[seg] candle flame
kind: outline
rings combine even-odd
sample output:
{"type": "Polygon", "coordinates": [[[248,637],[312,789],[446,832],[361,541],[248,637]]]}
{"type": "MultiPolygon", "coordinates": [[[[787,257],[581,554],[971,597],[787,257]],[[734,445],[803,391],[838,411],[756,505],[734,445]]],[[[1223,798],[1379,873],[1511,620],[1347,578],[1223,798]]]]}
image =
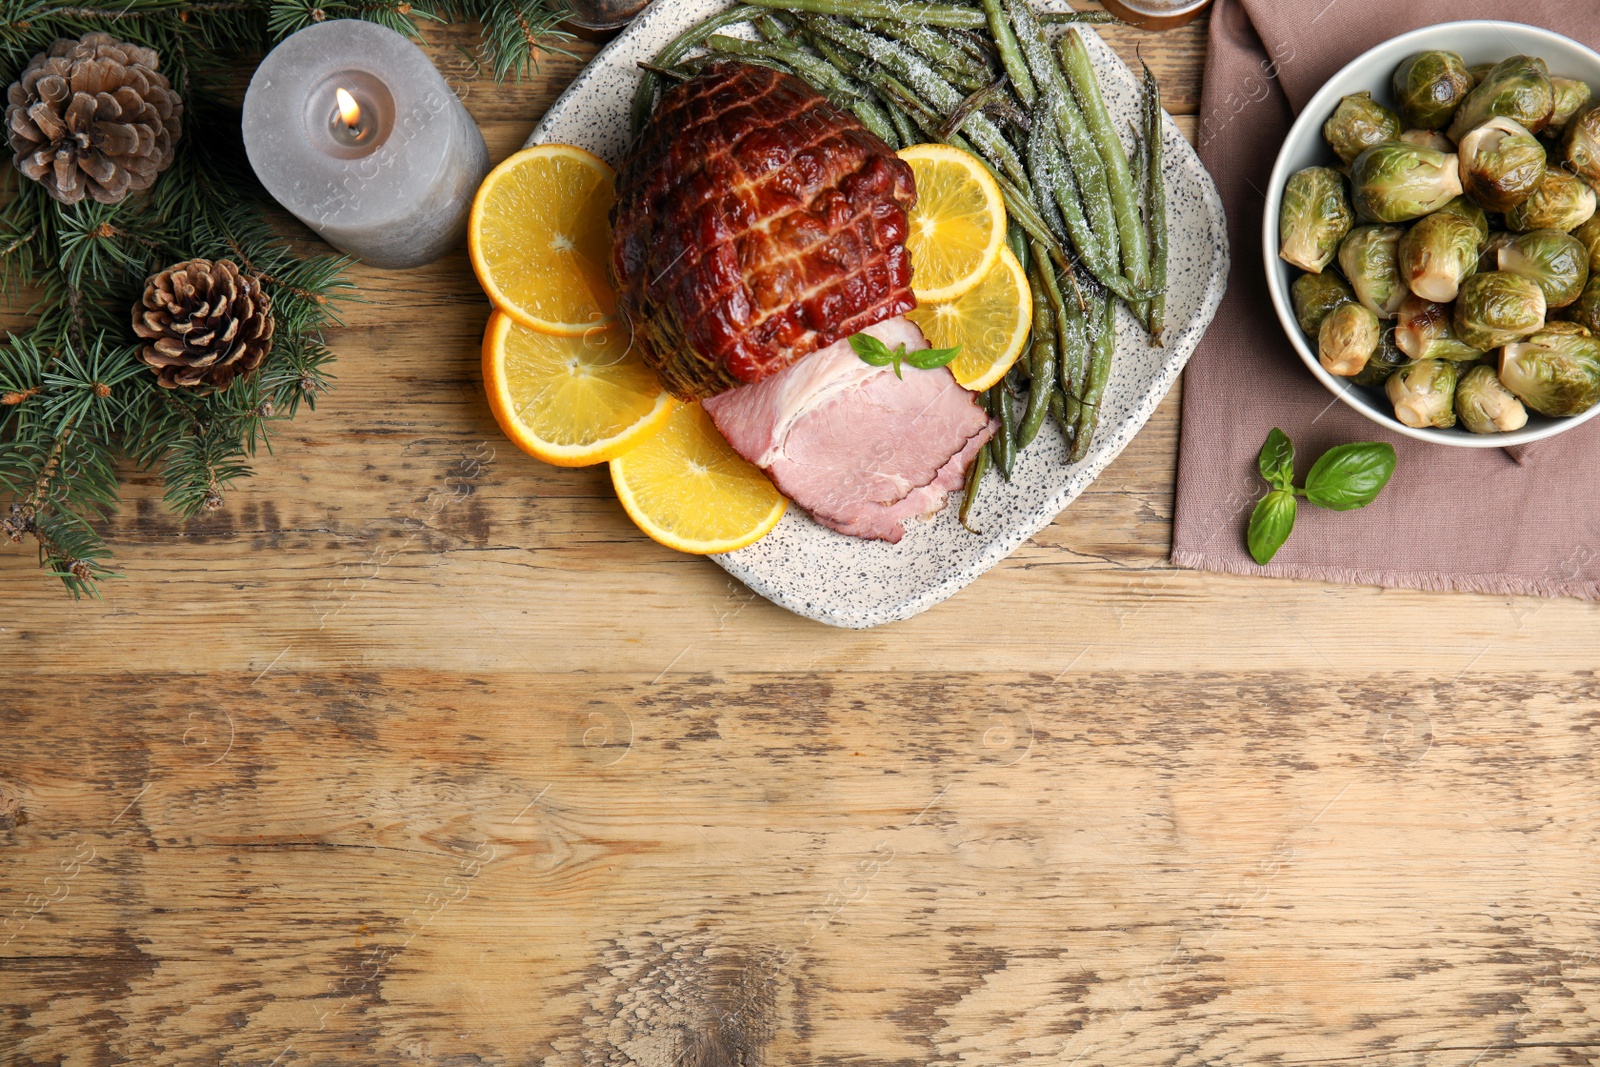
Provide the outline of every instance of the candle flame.
{"type": "Polygon", "coordinates": [[[341,121],[346,125],[353,128],[359,123],[361,114],[360,108],[356,100],[351,94],[341,87],[336,89],[336,97],[337,107],[341,121]]]}

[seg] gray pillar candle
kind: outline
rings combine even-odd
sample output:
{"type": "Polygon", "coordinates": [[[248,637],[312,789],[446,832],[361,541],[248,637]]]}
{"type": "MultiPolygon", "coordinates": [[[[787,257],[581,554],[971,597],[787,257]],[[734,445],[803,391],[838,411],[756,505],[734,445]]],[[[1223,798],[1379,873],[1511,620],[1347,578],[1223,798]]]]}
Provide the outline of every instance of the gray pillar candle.
{"type": "Polygon", "coordinates": [[[339,250],[380,268],[405,268],[434,261],[453,249],[463,238],[473,195],[490,167],[486,147],[477,126],[424,52],[392,29],[361,20],[333,20],[301,30],[272,49],[252,77],[243,107],[243,134],[249,161],[266,190],[281,204],[339,250]]]}

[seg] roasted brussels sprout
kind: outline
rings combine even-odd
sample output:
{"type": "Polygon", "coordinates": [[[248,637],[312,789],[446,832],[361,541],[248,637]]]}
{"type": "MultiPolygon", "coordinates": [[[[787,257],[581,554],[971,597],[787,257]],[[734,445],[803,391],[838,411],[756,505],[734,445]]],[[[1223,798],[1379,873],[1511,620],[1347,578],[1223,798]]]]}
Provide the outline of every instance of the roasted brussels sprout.
{"type": "Polygon", "coordinates": [[[1574,303],[1583,291],[1590,275],[1587,251],[1577,239],[1559,230],[1545,229],[1521,235],[1500,249],[1497,264],[1499,270],[1522,276],[1535,282],[1544,293],[1547,308],[1560,308],[1574,303]]]}
{"type": "Polygon", "coordinates": [[[1490,232],[1487,216],[1484,210],[1468,197],[1462,195],[1455,198],[1440,208],[1438,212],[1456,214],[1471,221],[1478,231],[1480,244],[1488,239],[1490,232]]]}
{"type": "Polygon", "coordinates": [[[1474,64],[1468,66],[1468,73],[1473,79],[1474,87],[1482,83],[1487,75],[1496,65],[1496,61],[1488,61],[1474,64]]]}
{"type": "Polygon", "coordinates": [[[1340,245],[1339,266],[1355,292],[1358,301],[1381,319],[1393,318],[1407,293],[1398,265],[1398,244],[1405,230],[1395,226],[1367,226],[1355,227],[1340,245]]]}
{"type": "Polygon", "coordinates": [[[1473,274],[1462,285],[1455,305],[1454,320],[1457,336],[1470,346],[1484,351],[1507,344],[1536,331],[1543,325],[1547,308],[1542,288],[1529,279],[1502,271],[1473,274]]]}
{"type": "Polygon", "coordinates": [[[1565,171],[1547,167],[1541,180],[1529,197],[1504,213],[1508,230],[1525,233],[1536,230],[1553,229],[1568,233],[1594,216],[1596,209],[1596,193],[1586,183],[1565,171]]]}
{"type": "Polygon", "coordinates": [[[1526,424],[1528,417],[1526,409],[1520,400],[1504,386],[1493,366],[1478,365],[1468,368],[1458,381],[1455,397],[1455,409],[1461,425],[1471,432],[1482,434],[1511,431],[1522,428],[1526,424]]]}
{"type": "Polygon", "coordinates": [[[1377,316],[1360,304],[1346,303],[1334,308],[1323,320],[1318,332],[1318,357],[1321,364],[1329,373],[1341,376],[1350,376],[1361,371],[1378,346],[1382,331],[1377,316]]]}
{"type": "Polygon", "coordinates": [[[1600,336],[1600,274],[1592,273],[1589,281],[1576,301],[1564,309],[1563,313],[1568,320],[1600,336]]]}
{"type": "Polygon", "coordinates": [[[1367,387],[1381,387],[1395,371],[1412,360],[1395,345],[1395,330],[1390,329],[1383,332],[1377,348],[1368,359],[1362,370],[1349,378],[1354,384],[1367,387]]]}
{"type": "Polygon", "coordinates": [[[1547,322],[1540,332],[1550,334],[1567,334],[1586,337],[1594,335],[1588,328],[1578,322],[1563,320],[1546,321],[1547,322]]]}
{"type": "Polygon", "coordinates": [[[1554,91],[1545,62],[1540,58],[1517,55],[1509,57],[1495,65],[1457,108],[1447,134],[1459,144],[1468,133],[1493,117],[1502,116],[1513,120],[1531,133],[1537,133],[1549,123],[1555,107],[1554,91]]]}
{"type": "Polygon", "coordinates": [[[1442,210],[1418,220],[1403,236],[1398,247],[1399,265],[1402,277],[1411,292],[1429,301],[1448,302],[1455,299],[1461,281],[1477,270],[1479,249],[1483,234],[1471,219],[1463,214],[1442,210]]]}
{"type": "Polygon", "coordinates": [[[1498,256],[1500,249],[1513,242],[1519,235],[1504,231],[1493,231],[1487,237],[1480,250],[1478,272],[1498,270],[1498,256]]]}
{"type": "Polygon", "coordinates": [[[1343,162],[1349,164],[1368,148],[1386,141],[1398,139],[1403,130],[1403,125],[1393,111],[1373,100],[1369,92],[1344,96],[1323,127],[1324,138],[1343,162]]]}
{"type": "Polygon", "coordinates": [[[1589,263],[1591,275],[1600,271],[1600,213],[1588,221],[1571,231],[1571,235],[1583,244],[1589,255],[1589,263]]]}
{"type": "Polygon", "coordinates": [[[1393,75],[1393,89],[1402,119],[1410,126],[1428,129],[1442,129],[1449,125],[1455,111],[1473,89],[1475,83],[1462,58],[1451,51],[1427,51],[1410,56],[1400,64],[1393,75]]]}
{"type": "Polygon", "coordinates": [[[1280,215],[1280,258],[1310,273],[1319,273],[1336,257],[1340,243],[1350,230],[1354,222],[1353,213],[1345,192],[1344,179],[1336,170],[1324,167],[1310,167],[1291,175],[1284,190],[1280,215]]]}
{"type": "Polygon", "coordinates": [[[1591,103],[1592,91],[1588,84],[1579,80],[1552,76],[1551,80],[1554,91],[1554,105],[1550,121],[1543,133],[1547,137],[1558,137],[1564,133],[1571,120],[1591,103]]]}
{"type": "Polygon", "coordinates": [[[1435,212],[1463,192],[1457,156],[1400,140],[1393,140],[1367,149],[1350,165],[1354,206],[1364,219],[1395,224],[1435,212]]]}
{"type": "Polygon", "coordinates": [[[1526,129],[1510,118],[1493,117],[1472,130],[1459,145],[1460,182],[1466,193],[1486,210],[1504,212],[1514,207],[1533,193],[1543,178],[1547,166],[1544,146],[1526,129]]]}
{"type": "Polygon", "coordinates": [[[1482,358],[1485,353],[1468,345],[1455,335],[1453,323],[1453,308],[1450,304],[1431,302],[1412,293],[1401,303],[1394,332],[1394,343],[1409,359],[1443,359],[1455,362],[1472,362],[1482,358]]]}
{"type": "Polygon", "coordinates": [[[1325,271],[1320,274],[1301,274],[1291,285],[1291,294],[1297,320],[1303,332],[1313,337],[1317,336],[1322,322],[1333,309],[1344,303],[1355,303],[1356,299],[1353,289],[1337,271],[1325,271]]]}
{"type": "Polygon", "coordinates": [[[1562,156],[1569,170],[1580,178],[1591,183],[1600,183],[1600,107],[1592,107],[1582,112],[1569,122],[1562,143],[1562,156]]]}
{"type": "Polygon", "coordinates": [[[1458,366],[1452,362],[1428,359],[1409,364],[1396,370],[1386,381],[1386,393],[1394,407],[1395,416],[1404,425],[1415,428],[1449,428],[1455,425],[1454,396],[1458,379],[1458,366]]]}
{"type": "Polygon", "coordinates": [[[1541,331],[1523,341],[1507,344],[1501,354],[1499,377],[1504,385],[1534,411],[1553,417],[1575,416],[1587,410],[1600,400],[1600,340],[1571,333],[1541,331]]]}
{"type": "Polygon", "coordinates": [[[1399,139],[1406,142],[1432,148],[1448,154],[1456,151],[1455,145],[1446,135],[1439,131],[1417,128],[1405,130],[1401,135],[1399,139]]]}

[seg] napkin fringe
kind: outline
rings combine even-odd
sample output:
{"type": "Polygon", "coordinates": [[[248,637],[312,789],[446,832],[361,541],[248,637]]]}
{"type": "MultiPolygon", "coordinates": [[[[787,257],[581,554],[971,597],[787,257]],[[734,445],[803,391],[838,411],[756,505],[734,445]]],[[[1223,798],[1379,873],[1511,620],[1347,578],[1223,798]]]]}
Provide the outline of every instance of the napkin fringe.
{"type": "Polygon", "coordinates": [[[1600,600],[1600,580],[1549,580],[1509,574],[1460,574],[1391,570],[1370,570],[1275,562],[1263,568],[1250,562],[1212,555],[1200,551],[1173,549],[1170,560],[1174,566],[1187,569],[1224,572],[1257,577],[1277,577],[1433,591],[1469,592],[1486,594],[1550,597],[1571,597],[1586,600],[1600,600]]]}

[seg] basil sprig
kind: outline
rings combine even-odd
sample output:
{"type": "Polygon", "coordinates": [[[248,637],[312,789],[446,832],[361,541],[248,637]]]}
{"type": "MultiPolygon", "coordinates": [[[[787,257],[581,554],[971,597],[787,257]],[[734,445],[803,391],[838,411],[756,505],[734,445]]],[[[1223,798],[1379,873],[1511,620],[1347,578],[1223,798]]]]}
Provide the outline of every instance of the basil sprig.
{"type": "Polygon", "coordinates": [[[1305,497],[1310,503],[1323,508],[1340,511],[1359,509],[1373,502],[1392,477],[1397,459],[1394,448],[1386,443],[1362,442],[1337,445],[1318,458],[1308,473],[1304,487],[1294,486],[1294,446],[1281,429],[1272,429],[1258,455],[1258,471],[1273,489],[1257,503],[1248,526],[1247,543],[1251,555],[1260,566],[1269,562],[1291,534],[1297,513],[1297,497],[1305,497]]]}
{"type": "Polygon", "coordinates": [[[902,377],[900,364],[905,363],[920,369],[933,369],[947,365],[961,352],[961,346],[937,350],[933,348],[908,353],[903,343],[892,351],[883,341],[867,333],[856,333],[848,339],[851,347],[862,361],[873,366],[892,366],[897,377],[902,377]]]}

